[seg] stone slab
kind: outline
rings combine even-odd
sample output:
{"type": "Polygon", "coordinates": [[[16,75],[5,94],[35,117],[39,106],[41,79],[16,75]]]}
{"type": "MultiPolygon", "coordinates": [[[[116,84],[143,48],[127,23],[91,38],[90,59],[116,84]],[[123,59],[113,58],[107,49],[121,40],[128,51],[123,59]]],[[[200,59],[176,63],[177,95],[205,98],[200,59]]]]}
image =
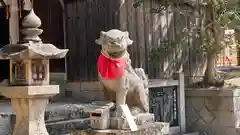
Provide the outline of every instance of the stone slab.
{"type": "MultiPolygon", "coordinates": [[[[90,128],[90,119],[85,118],[89,117],[87,111],[88,110],[93,107],[87,104],[77,103],[61,102],[57,102],[59,103],[52,103],[47,106],[45,113],[45,117],[47,129],[49,133],[52,133],[49,135],[66,135],[66,133],[70,133],[70,132],[73,128],[76,129],[85,129],[90,128]]],[[[0,135],[11,135],[13,130],[13,127],[15,123],[15,115],[12,109],[10,102],[0,102],[0,135]]]]}
{"type": "MultiPolygon", "coordinates": [[[[91,104],[87,104],[76,102],[75,103],[67,102],[61,101],[63,102],[57,102],[49,104],[46,109],[45,114],[45,119],[47,128],[49,132],[49,133],[53,133],[50,135],[62,135],[70,132],[73,128],[76,129],[86,129],[90,128],[90,122],[88,111],[91,110],[96,107],[91,104]]],[[[0,124],[1,122],[5,130],[3,131],[12,131],[12,126],[14,125],[15,121],[11,119],[16,115],[13,112],[11,105],[9,102],[0,102],[0,115],[4,116],[4,119],[0,119],[0,124]]],[[[154,121],[153,119],[153,115],[151,114],[148,115],[144,114],[139,114],[139,116],[136,116],[143,120],[142,122],[145,123],[150,123],[154,121]]],[[[169,126],[169,124],[162,124],[164,128],[161,130],[166,129],[165,133],[168,130],[167,125],[169,126]]],[[[9,135],[7,134],[3,134],[0,131],[0,135],[9,135]]],[[[138,125],[139,122],[136,121],[138,125]]],[[[0,130],[2,129],[0,126],[0,130]]]]}
{"type": "MultiPolygon", "coordinates": [[[[47,123],[46,125],[49,135],[68,135],[73,131],[77,129],[80,130],[86,129],[90,128],[90,120],[88,119],[75,119],[71,120],[67,120],[55,122],[47,123]]],[[[1,133],[0,135],[2,135],[1,133]]]]}
{"type": "MultiPolygon", "coordinates": [[[[101,114],[106,112],[107,111],[108,111],[115,106],[113,102],[111,102],[107,103],[103,104],[105,103],[99,103],[100,105],[101,104],[99,107],[100,108],[97,108],[93,110],[90,110],[87,112],[92,113],[100,113],[101,114]]],[[[99,104],[96,102],[93,102],[92,105],[94,105],[98,106],[98,105],[99,104]]]]}
{"type": "Polygon", "coordinates": [[[57,85],[44,85],[40,86],[15,86],[11,87],[7,86],[0,86],[0,91],[1,95],[3,95],[9,98],[24,98],[36,96],[51,96],[55,95],[59,93],[59,86],[57,85]]]}
{"type": "Polygon", "coordinates": [[[83,118],[87,118],[89,117],[89,113],[87,113],[91,110],[93,110],[99,107],[100,106],[96,106],[89,103],[81,103],[77,102],[73,103],[69,102],[57,102],[55,103],[51,103],[46,109],[45,116],[46,122],[51,122],[65,120],[78,119],[83,118]]]}
{"type": "Polygon", "coordinates": [[[199,135],[199,133],[197,132],[194,132],[190,133],[184,133],[181,135],[199,135]]]}
{"type": "Polygon", "coordinates": [[[93,102],[92,105],[94,105],[99,106],[99,107],[93,110],[88,111],[89,114],[91,119],[91,128],[102,129],[108,129],[110,124],[109,117],[110,119],[110,110],[116,105],[112,102],[93,102]]]}
{"type": "Polygon", "coordinates": [[[95,130],[91,129],[76,131],[74,131],[70,134],[73,135],[163,135],[162,131],[163,127],[164,126],[160,123],[156,123],[158,122],[155,123],[142,125],[143,126],[139,126],[137,131],[123,130],[95,130]]]}
{"type": "Polygon", "coordinates": [[[126,118],[126,120],[128,124],[129,128],[130,126],[131,131],[137,131],[138,129],[138,128],[130,111],[127,105],[120,105],[121,108],[123,113],[126,118]]]}
{"type": "MultiPolygon", "coordinates": [[[[154,114],[148,113],[140,113],[135,116],[133,116],[134,120],[137,125],[142,125],[150,123],[154,123],[155,122],[155,118],[154,114]]],[[[110,123],[111,130],[112,129],[117,129],[117,121],[115,117],[112,117],[110,120],[111,125],[110,123]]],[[[124,119],[122,120],[123,126],[122,125],[123,129],[129,129],[129,127],[127,123],[127,122],[124,121],[124,119]]]]}
{"type": "MultiPolygon", "coordinates": [[[[82,119],[90,117],[88,111],[90,110],[94,110],[92,109],[97,108],[100,106],[96,106],[89,103],[81,103],[77,102],[61,101],[63,102],[58,102],[50,103],[47,107],[45,113],[45,119],[47,123],[50,122],[54,122],[64,120],[79,119],[84,118],[82,119]]],[[[10,102],[4,101],[5,102],[0,102],[0,115],[10,114],[14,114],[12,107],[10,102]]]]}
{"type": "Polygon", "coordinates": [[[140,113],[135,116],[136,118],[135,122],[136,122],[137,125],[140,125],[148,123],[153,123],[155,120],[155,115],[150,113],[140,113]]]}

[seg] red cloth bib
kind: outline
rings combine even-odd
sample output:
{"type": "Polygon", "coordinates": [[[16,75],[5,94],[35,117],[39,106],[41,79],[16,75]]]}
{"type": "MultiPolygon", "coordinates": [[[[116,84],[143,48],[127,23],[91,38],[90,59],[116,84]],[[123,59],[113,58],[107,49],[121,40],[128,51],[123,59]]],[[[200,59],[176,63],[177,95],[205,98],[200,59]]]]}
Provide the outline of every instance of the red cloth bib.
{"type": "Polygon", "coordinates": [[[107,57],[106,57],[102,52],[98,58],[97,65],[98,71],[103,78],[108,79],[116,79],[122,77],[124,75],[126,63],[124,59],[122,58],[114,60],[107,57]]]}

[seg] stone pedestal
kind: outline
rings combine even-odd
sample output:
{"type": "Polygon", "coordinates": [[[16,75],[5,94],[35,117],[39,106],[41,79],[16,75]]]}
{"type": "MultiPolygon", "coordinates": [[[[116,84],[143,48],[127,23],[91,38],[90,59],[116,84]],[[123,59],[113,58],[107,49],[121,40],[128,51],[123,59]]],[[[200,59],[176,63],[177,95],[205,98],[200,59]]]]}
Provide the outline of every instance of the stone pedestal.
{"type": "Polygon", "coordinates": [[[88,112],[90,116],[91,122],[91,127],[95,129],[108,129],[109,127],[110,120],[109,122],[110,114],[110,110],[114,105],[115,104],[111,102],[106,104],[105,104],[102,106],[93,110],[89,110],[88,112]]]}
{"type": "Polygon", "coordinates": [[[78,131],[73,132],[72,135],[163,135],[163,131],[162,130],[164,129],[164,125],[161,123],[159,123],[155,122],[157,123],[146,124],[139,126],[137,131],[125,130],[111,130],[113,129],[105,130],[95,130],[91,129],[78,131]]]}
{"type": "Polygon", "coordinates": [[[49,97],[50,97],[59,93],[59,86],[57,85],[46,85],[42,86],[20,86],[10,87],[8,86],[4,87],[0,87],[0,93],[5,96],[11,99],[12,107],[16,114],[16,124],[14,130],[13,135],[48,135],[48,133],[46,129],[44,118],[44,114],[46,106],[47,106],[49,97]]]}
{"type": "Polygon", "coordinates": [[[186,90],[186,119],[187,127],[188,131],[197,131],[202,135],[207,135],[205,134],[214,135],[239,135],[238,131],[240,124],[240,89],[229,89],[225,88],[225,89],[218,90],[220,89],[210,89],[212,90],[206,89],[190,89],[186,90]]]}
{"type": "MultiPolygon", "coordinates": [[[[155,119],[154,114],[146,113],[140,113],[135,116],[133,116],[133,118],[135,122],[137,125],[141,125],[153,123],[155,122],[155,119]]],[[[126,118],[121,118],[114,117],[110,118],[110,128],[113,129],[125,129],[129,130],[130,128],[127,122],[126,118]]]]}

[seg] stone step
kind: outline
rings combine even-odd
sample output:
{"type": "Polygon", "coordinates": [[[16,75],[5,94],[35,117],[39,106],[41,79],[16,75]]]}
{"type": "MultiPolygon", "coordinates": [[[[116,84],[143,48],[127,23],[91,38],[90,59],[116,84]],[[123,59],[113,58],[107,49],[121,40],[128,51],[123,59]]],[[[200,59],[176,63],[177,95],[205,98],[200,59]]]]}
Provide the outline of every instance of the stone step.
{"type": "Polygon", "coordinates": [[[190,133],[183,133],[180,135],[199,135],[199,133],[197,132],[194,132],[190,133]]]}
{"type": "Polygon", "coordinates": [[[175,127],[170,127],[169,132],[168,131],[167,135],[180,135],[178,134],[182,131],[180,131],[180,127],[178,126],[173,126],[175,127]]]}
{"type": "MultiPolygon", "coordinates": [[[[63,130],[64,133],[65,131],[64,129],[71,129],[71,127],[75,127],[76,129],[83,128],[88,128],[89,122],[90,124],[89,120],[84,119],[88,117],[88,115],[87,110],[93,107],[89,104],[72,103],[66,102],[59,102],[57,103],[52,103],[47,106],[45,114],[45,119],[48,129],[52,132],[51,128],[52,129],[57,129],[53,131],[57,131],[55,132],[63,130]],[[56,128],[60,126],[61,128],[56,128]],[[64,128],[63,128],[62,127],[66,127],[64,128]]],[[[15,121],[15,115],[13,112],[10,102],[3,101],[5,102],[0,102],[0,135],[11,135],[15,121]]],[[[56,134],[59,135],[61,134],[56,134]]]]}
{"type": "MultiPolygon", "coordinates": [[[[56,103],[52,103],[47,106],[45,114],[45,118],[46,122],[56,121],[63,120],[75,119],[84,118],[88,118],[89,116],[88,111],[98,107],[98,106],[93,105],[91,104],[75,102],[76,103],[64,102],[54,102],[56,103]]],[[[3,101],[5,102],[0,102],[0,115],[11,114],[13,114],[13,111],[10,102],[9,102],[3,101]]]]}
{"type": "MultiPolygon", "coordinates": [[[[91,109],[95,107],[90,104],[72,103],[66,102],[60,102],[56,103],[53,103],[47,106],[45,114],[45,118],[48,131],[51,135],[65,135],[69,134],[72,130],[78,130],[90,128],[90,119],[88,113],[85,113],[89,110],[93,110],[91,109]]],[[[11,135],[15,121],[15,115],[12,110],[11,104],[8,102],[1,102],[0,105],[0,135],[11,135]]],[[[169,125],[170,124],[165,124],[165,126],[163,126],[163,129],[167,130],[169,125]]],[[[149,120],[147,117],[145,121],[149,120]]]]}
{"type": "MultiPolygon", "coordinates": [[[[90,118],[84,118],[86,119],[81,119],[67,120],[55,122],[52,122],[46,123],[47,129],[50,135],[64,135],[69,134],[74,131],[79,130],[83,130],[90,129],[90,118]]],[[[169,128],[169,124],[168,123],[160,122],[156,122],[161,125],[161,132],[168,132],[169,128]]],[[[149,123],[144,123],[147,124],[149,123]]]]}
{"type": "Polygon", "coordinates": [[[175,127],[170,127],[169,130],[169,132],[163,134],[166,135],[199,135],[199,133],[198,132],[188,133],[181,133],[180,127],[178,126],[173,126],[175,127]]]}
{"type": "Polygon", "coordinates": [[[90,121],[87,117],[86,119],[76,119],[60,121],[56,122],[52,122],[46,123],[47,129],[49,133],[49,135],[67,135],[76,130],[81,130],[90,128],[90,121]]]}
{"type": "MultiPolygon", "coordinates": [[[[96,106],[93,105],[89,103],[89,104],[78,103],[60,102],[55,102],[57,103],[52,103],[47,106],[45,114],[45,120],[48,128],[52,133],[52,131],[57,132],[63,132],[73,129],[71,128],[78,129],[83,129],[90,128],[89,124],[90,124],[89,114],[87,112],[90,110],[94,109],[96,106]]],[[[8,131],[12,133],[13,126],[15,122],[15,115],[12,110],[11,104],[8,102],[0,102],[0,117],[1,115],[0,119],[0,135],[7,135],[4,133],[8,131]],[[4,130],[6,129],[7,131],[4,130]]],[[[146,117],[143,121],[139,123],[144,123],[151,122],[151,118],[146,117]]]]}
{"type": "MultiPolygon", "coordinates": [[[[58,102],[56,103],[52,103],[47,106],[45,113],[45,121],[47,122],[63,120],[75,119],[82,118],[87,118],[89,117],[88,113],[86,113],[88,110],[94,108],[94,106],[90,104],[76,103],[62,102],[58,102]]],[[[13,114],[13,111],[10,102],[0,102],[0,115],[5,114],[3,115],[8,114],[8,115],[13,114]]]]}
{"type": "MultiPolygon", "coordinates": [[[[134,121],[135,121],[136,125],[141,125],[150,123],[154,123],[155,122],[154,119],[154,114],[146,113],[147,114],[143,113],[141,113],[133,117],[134,121]]],[[[117,129],[117,125],[118,121],[117,123],[118,118],[110,118],[110,124],[111,122],[110,127],[113,129],[117,129]]],[[[121,123],[123,124],[122,128],[125,129],[130,129],[130,128],[126,120],[122,119],[121,123]]]]}
{"type": "MultiPolygon", "coordinates": [[[[90,128],[90,121],[89,114],[85,112],[87,112],[92,109],[96,107],[91,104],[78,103],[60,102],[55,102],[57,103],[52,103],[47,106],[45,114],[45,117],[47,128],[50,133],[50,135],[66,135],[70,133],[70,132],[74,130],[78,130],[90,128]]],[[[15,115],[12,110],[11,104],[8,102],[0,102],[0,135],[11,135],[15,121],[15,115]]],[[[169,123],[163,123],[163,122],[160,124],[164,125],[162,129],[162,132],[166,135],[199,135],[197,134],[180,134],[180,128],[178,127],[173,127],[169,128],[169,123]]],[[[147,118],[146,121],[150,120],[152,120],[147,118]]]]}
{"type": "Polygon", "coordinates": [[[95,107],[90,104],[76,103],[62,102],[58,102],[56,103],[52,103],[47,106],[45,114],[45,121],[47,122],[51,122],[64,120],[79,119],[83,118],[87,118],[89,117],[88,110],[89,110],[95,107]]]}
{"type": "Polygon", "coordinates": [[[72,135],[121,135],[119,134],[124,135],[162,135],[162,130],[164,127],[161,122],[157,122],[149,124],[145,124],[143,125],[138,127],[138,130],[131,132],[133,131],[127,130],[116,130],[112,129],[102,130],[92,129],[78,130],[74,130],[72,133],[72,135]]]}

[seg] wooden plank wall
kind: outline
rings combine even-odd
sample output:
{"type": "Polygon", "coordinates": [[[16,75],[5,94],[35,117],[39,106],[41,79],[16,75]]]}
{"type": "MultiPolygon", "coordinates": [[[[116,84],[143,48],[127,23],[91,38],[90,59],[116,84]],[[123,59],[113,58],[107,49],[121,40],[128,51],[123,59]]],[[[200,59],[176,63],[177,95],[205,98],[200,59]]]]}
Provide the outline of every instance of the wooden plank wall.
{"type": "Polygon", "coordinates": [[[118,11],[117,4],[118,6],[117,0],[85,0],[83,1],[73,1],[66,3],[66,22],[67,46],[70,51],[67,59],[68,61],[68,70],[67,72],[69,81],[90,80],[96,80],[97,78],[96,61],[100,51],[100,47],[94,41],[99,37],[100,31],[106,31],[114,28],[118,28],[119,24],[118,11]]]}
{"type": "Polygon", "coordinates": [[[129,49],[133,63],[132,63],[134,67],[141,67],[145,69],[148,74],[150,78],[162,78],[170,76],[174,71],[178,71],[180,67],[180,64],[182,64],[185,75],[191,77],[194,75],[197,76],[201,76],[203,68],[200,66],[204,61],[202,53],[198,53],[199,45],[201,44],[200,39],[198,36],[198,30],[201,26],[201,21],[203,18],[196,17],[201,13],[199,8],[188,16],[182,14],[178,11],[171,11],[171,9],[167,10],[161,14],[150,12],[154,8],[158,8],[157,0],[150,0],[144,2],[141,6],[135,9],[132,6],[134,1],[127,1],[123,3],[120,9],[120,29],[124,30],[128,30],[130,33],[130,38],[134,40],[133,44],[129,49]],[[177,42],[177,45],[174,47],[169,55],[165,57],[163,61],[156,62],[152,62],[148,57],[150,52],[152,48],[157,48],[162,40],[168,40],[177,42]],[[186,29],[189,31],[185,33],[186,29]]]}
{"type": "Polygon", "coordinates": [[[133,8],[133,0],[86,0],[81,1],[74,1],[66,4],[67,34],[67,44],[70,51],[68,57],[68,81],[77,81],[84,80],[88,81],[97,80],[96,62],[100,49],[94,42],[99,36],[100,31],[104,30],[105,31],[115,28],[122,30],[126,30],[130,32],[130,38],[135,42],[129,48],[133,67],[140,67],[145,69],[150,78],[161,78],[171,76],[172,72],[178,70],[182,65],[186,76],[198,75],[196,73],[200,64],[202,64],[203,58],[202,54],[198,54],[194,51],[199,47],[200,41],[197,37],[197,33],[193,28],[195,27],[199,28],[201,23],[200,22],[195,15],[201,12],[197,11],[189,16],[185,16],[178,11],[168,12],[161,14],[152,13],[151,9],[157,6],[156,0],[150,0],[143,3],[139,8],[133,8]],[[165,57],[163,61],[155,62],[150,61],[148,55],[152,48],[156,48],[162,40],[172,40],[178,43],[169,55],[165,57]],[[196,35],[196,36],[191,36],[188,34],[182,34],[187,30],[193,31],[191,35],[196,35]]]}
{"type": "MultiPolygon", "coordinates": [[[[63,11],[61,5],[58,0],[41,0],[37,1],[34,1],[34,10],[37,16],[41,19],[42,25],[41,24],[41,29],[43,29],[43,33],[40,36],[45,43],[50,43],[54,45],[59,48],[63,49],[64,47],[64,43],[63,24],[63,15],[62,17],[63,11]]],[[[64,59],[53,59],[55,60],[50,60],[50,71],[53,72],[64,72],[65,70],[64,63],[64,59]]]]}

